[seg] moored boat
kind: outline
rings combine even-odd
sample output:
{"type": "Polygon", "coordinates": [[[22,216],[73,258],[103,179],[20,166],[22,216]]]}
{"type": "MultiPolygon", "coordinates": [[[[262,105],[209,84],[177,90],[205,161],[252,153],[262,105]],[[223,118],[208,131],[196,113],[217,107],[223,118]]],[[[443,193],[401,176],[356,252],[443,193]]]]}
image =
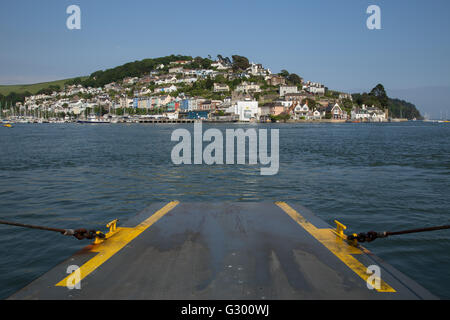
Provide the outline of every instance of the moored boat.
{"type": "Polygon", "coordinates": [[[93,115],[89,115],[87,120],[78,120],[77,123],[86,124],[108,124],[112,122],[109,120],[103,119],[93,115]]]}

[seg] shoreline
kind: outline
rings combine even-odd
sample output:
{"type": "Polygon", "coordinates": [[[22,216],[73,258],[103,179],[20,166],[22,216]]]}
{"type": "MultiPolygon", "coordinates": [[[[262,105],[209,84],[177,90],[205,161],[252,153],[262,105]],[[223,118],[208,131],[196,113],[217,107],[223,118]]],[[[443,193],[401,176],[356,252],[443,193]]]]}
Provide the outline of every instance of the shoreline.
{"type": "MultiPolygon", "coordinates": [[[[314,120],[292,120],[272,122],[256,121],[251,121],[247,122],[243,121],[226,121],[216,120],[194,119],[128,119],[116,121],[96,121],[78,120],[74,121],[60,120],[15,120],[1,119],[0,124],[4,125],[9,124],[187,124],[200,122],[204,123],[235,124],[294,124],[341,124],[345,123],[352,124],[363,124],[386,123],[390,123],[413,122],[414,120],[402,119],[392,119],[389,121],[363,121],[341,120],[326,119],[314,120]]],[[[415,120],[418,121],[423,121],[421,120],[415,120]]]]}

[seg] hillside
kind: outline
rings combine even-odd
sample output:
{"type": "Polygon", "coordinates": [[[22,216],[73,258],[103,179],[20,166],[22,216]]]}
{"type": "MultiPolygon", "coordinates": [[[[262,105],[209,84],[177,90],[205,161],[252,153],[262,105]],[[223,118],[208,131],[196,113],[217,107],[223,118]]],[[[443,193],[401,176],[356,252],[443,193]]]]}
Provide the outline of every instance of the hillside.
{"type": "MultiPolygon", "coordinates": [[[[166,66],[165,70],[167,70],[170,63],[181,60],[192,60],[192,56],[172,55],[169,56],[151,59],[144,59],[144,60],[127,63],[121,66],[104,70],[100,70],[93,73],[88,77],[84,79],[76,79],[72,84],[81,84],[86,87],[90,86],[93,87],[101,87],[109,83],[122,80],[127,77],[138,77],[147,74],[151,71],[155,70],[158,66],[162,64],[166,66]]],[[[200,60],[200,64],[207,59],[198,57],[193,60],[195,61],[200,60]]],[[[203,66],[207,68],[207,65],[203,66]]]]}
{"type": "MultiPolygon", "coordinates": [[[[70,81],[74,79],[72,78],[70,79],[66,79],[53,81],[49,82],[45,82],[34,84],[11,85],[0,85],[0,94],[4,96],[6,96],[13,92],[17,93],[18,94],[28,92],[32,94],[36,94],[39,91],[43,89],[49,88],[51,86],[55,86],[64,87],[64,84],[68,81],[70,81]]],[[[85,80],[86,77],[81,78],[85,80]]]]}
{"type": "MultiPolygon", "coordinates": [[[[169,56],[130,62],[114,68],[97,71],[88,76],[28,85],[14,85],[0,86],[0,101],[1,105],[13,104],[24,101],[25,97],[35,94],[45,94],[50,95],[53,91],[60,92],[67,85],[81,85],[86,88],[101,88],[110,83],[119,82],[128,77],[137,77],[148,76],[152,71],[163,77],[167,76],[174,62],[191,61],[184,63],[183,68],[187,70],[213,69],[211,57],[207,58],[178,55],[169,56]]],[[[249,66],[249,60],[245,57],[234,55],[231,60],[218,55],[219,61],[227,61],[233,72],[233,76],[230,80],[222,74],[214,77],[204,77],[190,84],[181,83],[171,95],[175,96],[179,94],[193,96],[201,96],[207,99],[222,100],[224,94],[213,91],[214,84],[218,83],[228,86],[231,91],[235,90],[236,86],[245,81],[241,76],[249,66]]],[[[402,100],[388,97],[383,86],[379,84],[369,93],[357,93],[352,95],[353,101],[346,99],[341,101],[345,110],[349,113],[355,105],[374,106],[381,110],[388,109],[390,116],[395,118],[422,119],[421,114],[413,104],[402,100]]],[[[255,99],[260,100],[260,95],[277,96],[277,86],[269,85],[263,76],[257,76],[253,74],[245,79],[261,87],[263,92],[253,94],[255,99]]],[[[290,74],[285,69],[277,75],[284,78],[286,83],[301,88],[302,78],[295,74],[290,74]]],[[[328,90],[325,94],[326,98],[339,98],[339,91],[328,90]]],[[[156,90],[155,83],[151,82],[146,89],[156,90]]],[[[143,88],[133,87],[127,94],[128,95],[143,88]]],[[[261,100],[267,102],[265,98],[261,100]]]]}
{"type": "Polygon", "coordinates": [[[378,84],[370,93],[363,92],[362,94],[358,93],[352,95],[354,102],[360,106],[364,104],[368,106],[374,106],[381,109],[388,109],[391,117],[397,118],[418,119],[422,119],[422,116],[419,111],[414,104],[403,100],[388,97],[384,88],[382,84],[378,84]]]}

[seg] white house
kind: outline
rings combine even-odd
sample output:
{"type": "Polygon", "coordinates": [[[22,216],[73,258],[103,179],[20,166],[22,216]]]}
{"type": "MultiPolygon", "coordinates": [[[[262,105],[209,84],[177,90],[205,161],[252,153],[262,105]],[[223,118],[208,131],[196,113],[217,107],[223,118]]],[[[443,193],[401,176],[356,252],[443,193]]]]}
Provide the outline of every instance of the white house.
{"type": "Polygon", "coordinates": [[[237,104],[237,113],[239,116],[239,120],[242,121],[249,121],[253,119],[257,120],[258,108],[258,101],[249,101],[245,100],[247,101],[238,101],[237,104]]]}
{"type": "Polygon", "coordinates": [[[215,83],[214,84],[214,92],[225,92],[229,91],[229,86],[225,84],[215,83]]]}
{"type": "Polygon", "coordinates": [[[231,68],[227,66],[222,62],[220,61],[216,61],[211,64],[211,67],[214,67],[218,69],[219,70],[225,70],[231,68]]]}
{"type": "Polygon", "coordinates": [[[258,84],[252,83],[248,83],[245,81],[236,87],[236,91],[241,92],[261,92],[260,86],[258,84]]]}
{"type": "Polygon", "coordinates": [[[156,88],[155,91],[155,93],[159,93],[161,92],[165,93],[169,93],[177,91],[177,87],[174,85],[172,85],[172,86],[160,88],[156,88]]]}
{"type": "Polygon", "coordinates": [[[183,73],[183,67],[172,67],[174,68],[170,68],[169,71],[170,74],[183,73]]]}
{"type": "Polygon", "coordinates": [[[310,93],[314,94],[323,95],[325,94],[325,88],[323,87],[309,87],[309,89],[308,89],[310,93]]]}
{"type": "Polygon", "coordinates": [[[303,85],[302,89],[314,94],[324,95],[325,93],[325,86],[322,84],[314,82],[308,81],[303,85]]]}
{"type": "Polygon", "coordinates": [[[189,77],[187,78],[178,79],[176,82],[177,83],[186,83],[190,84],[196,82],[198,79],[195,77],[189,77]]]}
{"type": "Polygon", "coordinates": [[[316,108],[312,113],[312,119],[318,120],[322,118],[322,116],[321,112],[319,112],[316,108]]]}
{"type": "Polygon", "coordinates": [[[248,122],[252,120],[257,120],[259,111],[258,105],[258,101],[249,100],[245,100],[243,101],[239,101],[234,105],[226,110],[227,113],[233,113],[239,116],[239,121],[248,122]]]}
{"type": "Polygon", "coordinates": [[[338,120],[346,120],[347,118],[347,113],[340,107],[338,103],[337,103],[333,105],[330,104],[326,109],[326,113],[327,112],[331,113],[331,119],[338,120]]]}
{"type": "Polygon", "coordinates": [[[371,107],[367,107],[367,106],[363,104],[361,108],[354,108],[351,112],[351,119],[354,120],[366,121],[375,122],[383,122],[387,120],[386,117],[386,113],[383,111],[373,106],[371,107]]]}
{"type": "Polygon", "coordinates": [[[286,95],[284,94],[291,93],[298,93],[298,89],[297,86],[280,86],[279,92],[280,90],[280,96],[282,97],[286,95]]]}
{"type": "Polygon", "coordinates": [[[251,75],[256,76],[264,76],[272,74],[270,73],[272,72],[268,69],[266,69],[261,65],[263,64],[256,64],[252,62],[249,68],[247,68],[246,72],[251,75]]]}
{"type": "Polygon", "coordinates": [[[156,80],[155,83],[156,85],[167,84],[175,83],[177,82],[177,78],[174,76],[163,76],[156,80]]]}
{"type": "Polygon", "coordinates": [[[295,107],[294,112],[297,119],[299,119],[303,117],[306,119],[308,118],[308,115],[310,111],[309,107],[307,103],[306,102],[303,106],[301,105],[300,104],[295,107]]]}

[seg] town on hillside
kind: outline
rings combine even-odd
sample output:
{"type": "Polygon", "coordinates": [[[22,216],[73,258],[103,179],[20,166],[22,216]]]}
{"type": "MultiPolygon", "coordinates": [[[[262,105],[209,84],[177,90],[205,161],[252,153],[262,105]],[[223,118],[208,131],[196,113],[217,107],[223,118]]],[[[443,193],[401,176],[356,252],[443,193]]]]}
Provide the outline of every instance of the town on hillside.
{"type": "Polygon", "coordinates": [[[138,76],[112,77],[113,81],[96,86],[100,77],[106,82],[105,75],[114,73],[101,71],[93,74],[85,81],[79,78],[66,82],[63,88],[53,87],[24,97],[23,101],[0,104],[1,118],[8,121],[37,123],[56,122],[106,123],[199,120],[215,122],[379,122],[390,121],[390,116],[386,107],[372,104],[368,105],[354,100],[351,94],[329,90],[324,84],[304,80],[296,74],[290,74],[286,69],[275,75],[261,64],[250,62],[244,57],[234,55],[232,59],[218,55],[217,59],[201,58],[173,60],[167,63],[151,64],[151,70],[144,71],[138,76]]]}

